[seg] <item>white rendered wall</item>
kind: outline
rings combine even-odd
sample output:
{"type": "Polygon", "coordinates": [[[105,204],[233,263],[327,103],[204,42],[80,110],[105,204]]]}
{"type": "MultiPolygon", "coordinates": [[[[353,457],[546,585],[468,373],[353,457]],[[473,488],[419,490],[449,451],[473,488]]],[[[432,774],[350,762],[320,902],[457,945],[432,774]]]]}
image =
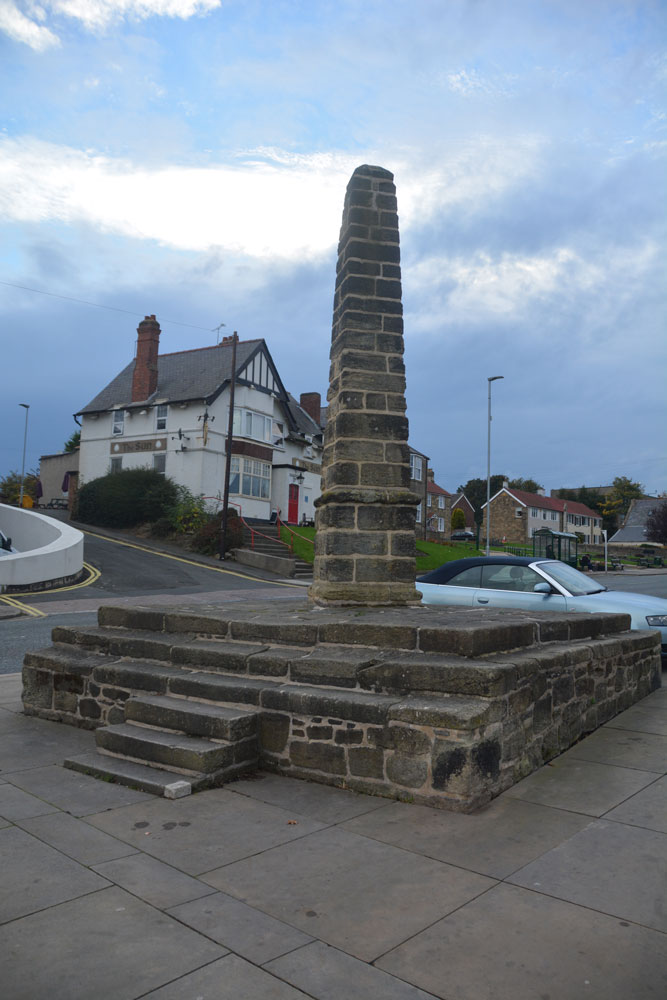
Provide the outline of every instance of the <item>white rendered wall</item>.
{"type": "Polygon", "coordinates": [[[39,513],[5,505],[0,505],[0,527],[18,551],[0,557],[0,588],[11,586],[22,586],[74,576],[83,569],[83,547],[84,537],[82,533],[68,525],[39,513]]]}

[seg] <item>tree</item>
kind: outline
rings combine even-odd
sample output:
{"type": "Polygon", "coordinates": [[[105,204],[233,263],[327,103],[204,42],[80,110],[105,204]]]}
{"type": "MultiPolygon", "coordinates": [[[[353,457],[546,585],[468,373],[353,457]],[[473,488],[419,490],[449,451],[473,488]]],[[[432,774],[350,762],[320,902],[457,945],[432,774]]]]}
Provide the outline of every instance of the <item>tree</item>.
{"type": "Polygon", "coordinates": [[[452,511],[451,520],[451,529],[454,530],[465,529],[466,526],[465,515],[462,509],[457,507],[452,511]]]}
{"type": "Polygon", "coordinates": [[[603,515],[611,521],[617,528],[629,509],[631,501],[642,497],[643,491],[641,484],[633,481],[623,475],[614,479],[612,485],[612,491],[605,499],[602,511],[603,515]]]}
{"type": "MultiPolygon", "coordinates": [[[[0,479],[0,501],[9,504],[18,504],[20,496],[21,484],[21,476],[19,471],[11,471],[4,477],[0,479]]],[[[37,494],[37,488],[38,474],[33,470],[25,473],[23,494],[30,496],[35,503],[38,499],[37,494]]]]}
{"type": "Polygon", "coordinates": [[[651,510],[647,520],[647,537],[649,541],[658,542],[662,544],[667,544],[667,500],[664,500],[651,510]]]}
{"type": "Polygon", "coordinates": [[[80,446],[81,431],[79,430],[73,432],[69,439],[64,443],[63,449],[65,453],[70,453],[76,451],[80,446]]]}
{"type": "Polygon", "coordinates": [[[536,494],[540,490],[545,488],[535,480],[531,478],[516,478],[509,481],[509,487],[529,493],[536,494]]]}
{"type": "MultiPolygon", "coordinates": [[[[470,480],[464,485],[458,487],[458,493],[464,493],[474,510],[474,519],[477,524],[481,525],[483,518],[482,506],[486,503],[487,479],[475,478],[470,480]]],[[[502,487],[503,483],[507,477],[501,474],[491,476],[490,481],[490,494],[492,498],[502,487]]]]}

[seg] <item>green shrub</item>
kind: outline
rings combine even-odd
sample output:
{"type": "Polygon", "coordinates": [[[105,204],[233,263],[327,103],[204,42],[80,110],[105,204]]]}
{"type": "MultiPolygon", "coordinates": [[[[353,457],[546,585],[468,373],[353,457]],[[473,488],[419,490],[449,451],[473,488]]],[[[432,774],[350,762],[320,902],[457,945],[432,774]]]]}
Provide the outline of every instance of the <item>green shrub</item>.
{"type": "Polygon", "coordinates": [[[151,533],[154,537],[163,538],[167,537],[172,531],[172,526],[170,518],[165,516],[159,518],[153,523],[151,525],[151,533]]]}
{"type": "Polygon", "coordinates": [[[169,519],[172,530],[179,534],[196,532],[206,524],[211,515],[207,509],[202,495],[194,495],[186,486],[176,485],[176,496],[174,502],[167,507],[165,514],[169,519]]]}
{"type": "Polygon", "coordinates": [[[451,520],[451,530],[458,530],[466,528],[466,524],[464,511],[460,508],[456,508],[452,511],[451,520]]]}
{"type": "Polygon", "coordinates": [[[167,515],[167,509],[177,501],[177,486],[173,481],[152,469],[138,468],[111,473],[85,484],[79,489],[76,518],[81,522],[101,526],[122,528],[131,527],[144,522],[154,522],[167,515]]]}
{"type": "MultiPolygon", "coordinates": [[[[208,515],[207,519],[197,530],[192,540],[191,546],[194,551],[207,555],[217,555],[220,548],[220,542],[222,519],[222,510],[214,515],[208,515]]],[[[226,551],[242,546],[243,536],[243,526],[235,511],[229,509],[228,514],[225,548],[226,551]]]]}

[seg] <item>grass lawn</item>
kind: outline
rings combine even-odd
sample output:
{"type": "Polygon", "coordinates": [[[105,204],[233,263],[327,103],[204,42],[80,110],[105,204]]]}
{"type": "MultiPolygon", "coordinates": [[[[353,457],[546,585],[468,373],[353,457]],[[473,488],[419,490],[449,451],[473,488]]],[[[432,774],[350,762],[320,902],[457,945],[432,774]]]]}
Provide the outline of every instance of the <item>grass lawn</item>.
{"type": "MultiPolygon", "coordinates": [[[[417,573],[421,574],[437,567],[448,561],[481,554],[474,544],[467,542],[442,544],[417,540],[417,573]]],[[[281,540],[289,544],[291,535],[293,542],[293,550],[296,557],[312,563],[314,559],[314,545],[315,529],[311,527],[297,527],[291,530],[282,525],[281,530],[281,540]]]]}

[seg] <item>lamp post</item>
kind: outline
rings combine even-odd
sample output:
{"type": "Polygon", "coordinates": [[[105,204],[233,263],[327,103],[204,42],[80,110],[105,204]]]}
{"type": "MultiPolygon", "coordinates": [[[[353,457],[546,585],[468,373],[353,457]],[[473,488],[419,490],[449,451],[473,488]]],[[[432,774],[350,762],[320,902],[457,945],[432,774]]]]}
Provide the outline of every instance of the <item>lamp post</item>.
{"type": "Polygon", "coordinates": [[[490,479],[491,475],[490,470],[491,440],[491,382],[504,378],[504,376],[494,376],[487,379],[488,385],[488,424],[487,447],[487,488],[486,517],[487,521],[486,526],[486,556],[489,556],[490,550],[490,479]]]}
{"type": "Polygon", "coordinates": [[[22,461],[21,480],[19,502],[19,506],[23,507],[24,485],[24,481],[25,461],[27,437],[28,420],[29,404],[22,403],[18,404],[25,409],[25,426],[24,431],[23,454],[22,461]]]}

